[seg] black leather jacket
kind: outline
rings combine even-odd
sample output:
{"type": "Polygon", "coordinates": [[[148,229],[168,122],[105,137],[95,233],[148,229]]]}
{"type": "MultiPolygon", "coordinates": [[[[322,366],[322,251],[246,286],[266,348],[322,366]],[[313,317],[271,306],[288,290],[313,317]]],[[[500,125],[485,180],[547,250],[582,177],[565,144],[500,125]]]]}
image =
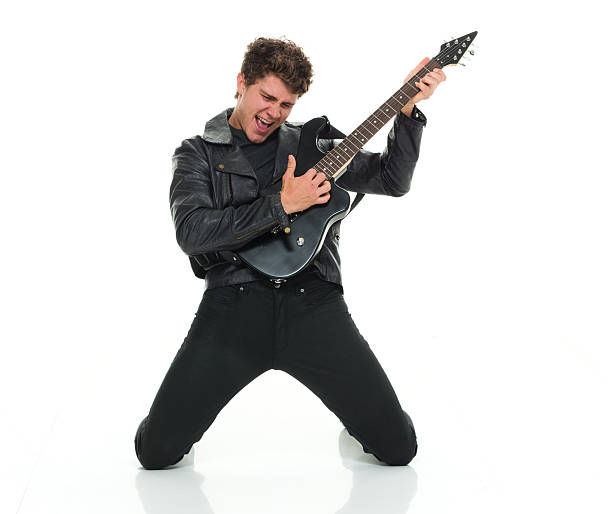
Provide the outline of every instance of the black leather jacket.
{"type": "MultiPolygon", "coordinates": [[[[234,108],[229,108],[208,121],[203,135],[184,140],[172,155],[173,175],[169,197],[178,245],[188,255],[195,275],[206,280],[206,287],[211,288],[266,278],[238,262],[234,251],[249,241],[276,228],[289,226],[289,220],[282,206],[279,193],[267,196],[258,196],[257,176],[240,148],[233,146],[228,120],[234,108]]],[[[400,112],[395,118],[387,139],[387,146],[381,154],[362,150],[354,157],[336,184],[352,192],[400,196],[408,192],[419,153],[420,142],[426,118],[415,106],[411,118],[400,112]]],[[[340,220],[330,227],[321,250],[312,263],[314,267],[325,280],[341,284],[340,258],[339,254],[340,220]]],[[[273,182],[280,179],[286,170],[289,154],[296,155],[302,124],[286,122],[280,127],[273,182]]],[[[340,139],[320,139],[320,146],[329,150],[339,143],[340,139]]]]}

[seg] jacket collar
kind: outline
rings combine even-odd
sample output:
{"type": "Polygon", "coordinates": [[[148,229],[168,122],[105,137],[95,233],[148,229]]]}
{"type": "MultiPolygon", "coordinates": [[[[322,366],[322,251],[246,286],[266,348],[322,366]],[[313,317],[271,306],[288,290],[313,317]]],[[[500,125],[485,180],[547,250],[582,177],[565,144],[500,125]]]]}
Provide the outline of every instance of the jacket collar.
{"type": "Polygon", "coordinates": [[[228,119],[235,108],[228,108],[223,111],[206,122],[203,138],[207,142],[219,144],[232,144],[232,135],[229,126],[228,119]]]}
{"type": "MultiPolygon", "coordinates": [[[[279,132],[278,146],[276,155],[275,172],[273,177],[273,181],[277,180],[285,172],[289,153],[296,156],[299,139],[299,130],[294,126],[285,122],[278,128],[279,132]]],[[[234,109],[233,107],[226,109],[206,122],[203,138],[205,141],[216,144],[232,144],[232,136],[228,121],[234,109]]],[[[245,158],[242,166],[250,169],[237,173],[255,176],[255,175],[245,158]]],[[[232,172],[231,168],[226,168],[225,171],[232,172]]],[[[243,153],[237,148],[238,152],[243,153]]]]}

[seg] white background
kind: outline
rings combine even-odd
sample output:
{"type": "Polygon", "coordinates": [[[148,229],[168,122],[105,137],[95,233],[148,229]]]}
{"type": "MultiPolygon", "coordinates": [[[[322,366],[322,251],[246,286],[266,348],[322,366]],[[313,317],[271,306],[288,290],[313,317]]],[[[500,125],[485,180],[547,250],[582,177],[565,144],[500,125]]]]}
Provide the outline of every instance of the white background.
{"type": "MultiPolygon", "coordinates": [[[[610,482],[610,314],[611,310],[609,41],[603,13],[596,2],[378,2],[361,6],[354,2],[124,2],[22,2],[3,7],[0,15],[2,198],[0,209],[3,246],[0,271],[2,319],[0,511],[21,513],[130,512],[270,513],[275,512],[609,512],[612,504],[604,489],[610,482]],[[296,105],[289,120],[304,121],[325,113],[339,129],[349,132],[389,96],[424,56],[434,57],[443,41],[478,29],[478,52],[467,67],[446,67],[447,78],[430,99],[418,104],[428,118],[411,190],[404,198],[367,197],[342,225],[343,277],[347,302],[361,331],[380,360],[418,431],[419,453],[408,468],[381,466],[358,454],[336,418],[307,389],[282,372],[266,372],[231,401],[195,448],[195,465],[160,471],[143,471],[133,452],[133,436],[189,326],[204,290],[175,241],[168,203],[171,154],[183,139],[202,133],[206,120],[234,103],[235,80],[246,45],[257,36],[286,37],[302,45],[316,71],[312,88],[296,105]]],[[[366,148],[383,150],[385,130],[366,148]]]]}

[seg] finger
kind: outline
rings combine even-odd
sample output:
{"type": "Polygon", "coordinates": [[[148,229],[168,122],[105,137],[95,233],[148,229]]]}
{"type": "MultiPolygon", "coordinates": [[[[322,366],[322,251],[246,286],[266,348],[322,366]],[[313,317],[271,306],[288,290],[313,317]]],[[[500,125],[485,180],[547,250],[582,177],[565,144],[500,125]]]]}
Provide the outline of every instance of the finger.
{"type": "Polygon", "coordinates": [[[292,170],[291,172],[292,174],[295,169],[296,165],[296,161],[294,156],[290,154],[288,157],[288,160],[287,171],[292,170]]]}
{"type": "Polygon", "coordinates": [[[424,77],[419,84],[419,87],[422,91],[427,88],[432,90],[436,88],[439,83],[438,78],[424,77]]]}
{"type": "Polygon", "coordinates": [[[439,82],[442,80],[436,75],[429,74],[424,77],[421,80],[428,84],[430,84],[434,82],[439,82]]]}
{"type": "Polygon", "coordinates": [[[415,84],[418,86],[431,84],[432,80],[437,80],[428,75],[427,75],[423,77],[415,84]]]}
{"type": "Polygon", "coordinates": [[[419,84],[420,89],[422,90],[426,88],[431,88],[436,86],[438,82],[434,79],[428,78],[423,78],[419,84]]]}
{"type": "Polygon", "coordinates": [[[446,80],[446,76],[442,69],[438,69],[440,68],[435,68],[432,73],[439,77],[441,81],[442,81],[446,80]]]}
{"type": "Polygon", "coordinates": [[[319,186],[319,189],[320,193],[324,193],[325,192],[330,191],[331,187],[330,181],[326,180],[319,186]]]}
{"type": "Polygon", "coordinates": [[[426,80],[430,82],[434,81],[435,82],[441,82],[443,78],[440,74],[432,72],[425,75],[422,79],[422,80],[426,80]]]}
{"type": "Polygon", "coordinates": [[[417,66],[407,75],[403,82],[404,83],[405,83],[419,71],[426,64],[430,61],[430,57],[425,57],[425,58],[421,60],[417,66]]]}
{"type": "Polygon", "coordinates": [[[424,84],[420,86],[420,93],[418,93],[423,95],[423,99],[429,98],[433,92],[434,88],[431,86],[424,84]]]}
{"type": "Polygon", "coordinates": [[[441,71],[439,72],[433,72],[427,75],[429,76],[433,79],[439,82],[445,81],[446,77],[441,71]]]}
{"type": "Polygon", "coordinates": [[[324,203],[328,201],[330,197],[330,193],[327,193],[321,196],[317,199],[317,203],[324,203]]]}
{"type": "Polygon", "coordinates": [[[319,172],[313,177],[313,181],[318,185],[319,185],[327,179],[327,177],[324,173],[320,172],[319,172]]]}

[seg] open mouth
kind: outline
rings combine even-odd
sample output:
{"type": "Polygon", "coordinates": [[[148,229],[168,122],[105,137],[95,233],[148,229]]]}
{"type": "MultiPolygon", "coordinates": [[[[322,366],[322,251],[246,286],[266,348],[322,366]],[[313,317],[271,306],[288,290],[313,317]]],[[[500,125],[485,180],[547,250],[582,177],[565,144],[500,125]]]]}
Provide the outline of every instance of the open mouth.
{"type": "Polygon", "coordinates": [[[265,132],[274,124],[262,118],[258,115],[255,115],[256,125],[259,131],[264,132],[265,132]]]}

